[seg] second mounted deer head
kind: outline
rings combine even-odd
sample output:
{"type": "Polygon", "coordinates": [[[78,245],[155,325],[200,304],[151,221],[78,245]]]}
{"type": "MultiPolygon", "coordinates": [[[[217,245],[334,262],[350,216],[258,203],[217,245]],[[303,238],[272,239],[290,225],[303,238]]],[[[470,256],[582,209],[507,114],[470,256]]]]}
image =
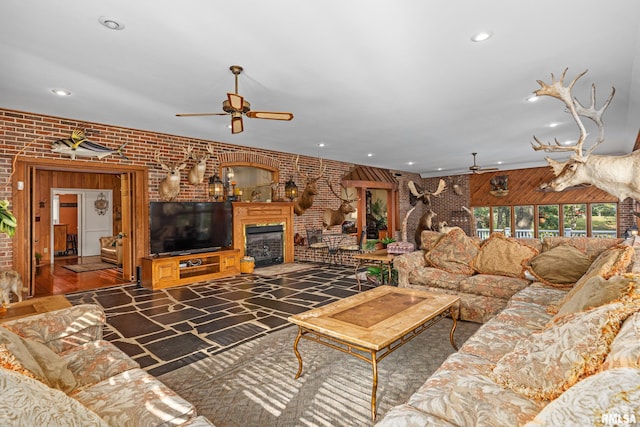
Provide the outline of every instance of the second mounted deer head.
{"type": "Polygon", "coordinates": [[[588,71],[581,72],[568,86],[564,86],[565,69],[559,80],[552,73],[550,85],[538,80],[541,88],[533,92],[538,96],[551,96],[562,101],[578,126],[580,134],[576,143],[571,145],[563,145],[557,139],[554,144],[544,144],[534,136],[533,149],[537,151],[542,150],[548,152],[573,152],[569,160],[560,162],[547,157],[547,163],[552,167],[555,178],[548,182],[541,184],[540,189],[558,191],[584,184],[590,184],[619,198],[621,201],[629,197],[640,201],[640,151],[635,151],[630,154],[619,156],[608,156],[592,155],[593,150],[604,141],[604,125],[602,121],[602,115],[609,105],[615,93],[615,87],[600,109],[595,107],[595,85],[592,83],[591,98],[591,103],[590,107],[585,107],[576,99],[572,96],[571,91],[576,81],[588,71]],[[588,134],[580,117],[585,117],[593,121],[598,126],[598,138],[583,154],[583,146],[588,134]]]}
{"type": "Polygon", "coordinates": [[[193,151],[193,147],[190,146],[182,149],[185,155],[186,159],[191,158],[196,162],[194,166],[189,170],[188,175],[188,180],[191,185],[196,185],[201,184],[204,180],[207,164],[209,157],[213,155],[214,151],[212,146],[208,144],[207,149],[207,153],[197,153],[193,151]]]}
{"type": "Polygon", "coordinates": [[[319,171],[317,175],[311,175],[301,171],[299,165],[299,156],[296,156],[295,165],[297,172],[303,176],[305,181],[305,188],[294,201],[294,211],[296,215],[301,215],[312,206],[315,197],[318,193],[317,182],[323,175],[326,170],[326,165],[323,169],[322,162],[320,158],[319,171]]]}
{"type": "Polygon", "coordinates": [[[340,206],[336,210],[328,208],[323,212],[323,225],[325,229],[335,225],[341,225],[345,220],[346,215],[350,213],[355,212],[355,208],[353,207],[352,203],[358,200],[356,196],[352,198],[348,196],[349,193],[347,188],[340,183],[341,188],[343,189],[347,197],[343,197],[334,190],[330,182],[327,179],[327,184],[332,192],[341,202],[340,206]]]}

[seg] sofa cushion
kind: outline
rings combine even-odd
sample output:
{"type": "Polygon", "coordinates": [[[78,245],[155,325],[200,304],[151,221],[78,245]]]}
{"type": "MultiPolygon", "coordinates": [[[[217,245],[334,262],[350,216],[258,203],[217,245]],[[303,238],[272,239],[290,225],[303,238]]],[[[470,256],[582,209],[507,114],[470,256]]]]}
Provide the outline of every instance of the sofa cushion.
{"type": "Polygon", "coordinates": [[[632,277],[627,277],[623,275],[618,275],[607,279],[597,276],[591,278],[584,283],[576,292],[572,293],[571,297],[562,304],[555,318],[571,313],[582,311],[633,295],[637,293],[636,282],[632,277]]]}
{"type": "Polygon", "coordinates": [[[592,261],[588,256],[578,249],[570,245],[560,245],[541,253],[530,260],[528,270],[535,278],[538,281],[550,285],[573,285],[581,278],[591,265],[592,261]]]}
{"type": "Polygon", "coordinates": [[[498,362],[491,375],[496,382],[529,398],[540,400],[553,400],[574,384],[599,370],[622,323],[638,307],[620,302],[615,302],[583,312],[574,313],[561,317],[551,327],[532,334],[518,343],[513,351],[505,354],[498,362]]]}
{"type": "Polygon", "coordinates": [[[66,351],[60,354],[67,362],[69,368],[76,380],[77,386],[73,393],[77,393],[82,389],[123,372],[131,369],[140,368],[139,364],[117,347],[111,343],[103,340],[99,340],[91,343],[87,343],[66,351]]]}
{"type": "Polygon", "coordinates": [[[620,238],[605,238],[583,237],[566,237],[559,236],[555,237],[545,237],[542,244],[542,252],[546,252],[555,247],[561,245],[570,245],[575,247],[588,256],[592,260],[598,257],[602,252],[611,247],[620,244],[624,240],[620,238]]]}
{"type": "Polygon", "coordinates": [[[61,391],[49,387],[41,382],[15,372],[0,368],[0,413],[0,426],[54,426],[85,427],[89,426],[96,427],[107,427],[107,424],[94,413],[75,400],[61,391]]]}
{"type": "Polygon", "coordinates": [[[451,273],[471,275],[474,271],[470,264],[478,252],[478,244],[472,239],[460,228],[456,227],[441,238],[430,251],[425,254],[425,258],[427,265],[444,270],[451,273]]]}
{"type": "Polygon", "coordinates": [[[104,420],[112,426],[168,426],[179,425],[196,415],[195,407],[161,382],[141,369],[133,369],[117,375],[85,389],[74,395],[76,399],[100,416],[104,420]]]}
{"type": "Polygon", "coordinates": [[[607,279],[613,275],[625,272],[630,263],[635,256],[635,252],[632,247],[622,245],[618,245],[605,250],[597,257],[587,271],[578,281],[575,285],[567,294],[563,300],[559,302],[557,306],[550,306],[548,310],[552,313],[556,313],[566,301],[570,300],[588,281],[590,279],[597,276],[607,279]]]}
{"type": "Polygon", "coordinates": [[[528,280],[514,277],[483,274],[476,274],[478,275],[468,276],[462,279],[459,284],[459,291],[464,293],[480,295],[508,300],[517,292],[525,288],[530,283],[528,280]]]}
{"type": "Polygon", "coordinates": [[[423,230],[421,234],[421,244],[420,248],[426,252],[427,252],[433,248],[441,238],[447,234],[435,231],[429,230],[423,230]]]}
{"type": "Polygon", "coordinates": [[[506,237],[500,233],[492,233],[490,237],[483,243],[477,255],[470,265],[479,273],[524,278],[524,266],[539,252],[534,248],[530,247],[514,239],[506,237]]]}
{"type": "Polygon", "coordinates": [[[76,382],[72,374],[67,367],[66,361],[43,344],[29,339],[25,339],[0,326],[0,357],[3,367],[20,372],[34,379],[38,379],[47,385],[51,387],[57,388],[67,393],[75,388],[76,382]]]}
{"type": "Polygon", "coordinates": [[[602,367],[602,370],[610,369],[620,367],[625,367],[640,368],[640,311],[629,317],[623,324],[620,330],[613,341],[611,345],[610,351],[602,367]]]}
{"type": "Polygon", "coordinates": [[[619,368],[599,373],[583,380],[568,390],[540,411],[533,420],[525,425],[526,427],[543,426],[577,426],[600,425],[635,425],[640,415],[640,369],[619,368]]]}

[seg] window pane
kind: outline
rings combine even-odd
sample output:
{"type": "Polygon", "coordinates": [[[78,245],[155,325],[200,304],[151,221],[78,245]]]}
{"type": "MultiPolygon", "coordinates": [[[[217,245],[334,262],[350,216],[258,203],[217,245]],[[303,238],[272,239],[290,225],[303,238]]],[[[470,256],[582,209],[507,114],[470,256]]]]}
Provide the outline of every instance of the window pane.
{"type": "Polygon", "coordinates": [[[515,222],[516,230],[515,237],[534,237],[534,225],[533,221],[534,213],[534,205],[529,205],[525,206],[514,206],[515,222]]]}
{"type": "Polygon", "coordinates": [[[586,204],[568,204],[563,206],[564,236],[571,237],[586,237],[586,204]]]}
{"type": "Polygon", "coordinates": [[[591,232],[593,237],[600,237],[613,238],[617,237],[617,203],[600,203],[591,205],[591,232]]]}
{"type": "Polygon", "coordinates": [[[559,236],[559,205],[540,205],[538,208],[538,220],[539,236],[540,238],[550,236],[559,236]]]}
{"type": "Polygon", "coordinates": [[[510,237],[511,235],[511,210],[509,206],[496,206],[492,208],[493,212],[493,221],[492,232],[502,232],[505,236],[510,237]]]}
{"type": "Polygon", "coordinates": [[[489,211],[489,207],[473,207],[473,213],[476,224],[476,231],[478,238],[485,239],[489,237],[490,232],[489,211]]]}

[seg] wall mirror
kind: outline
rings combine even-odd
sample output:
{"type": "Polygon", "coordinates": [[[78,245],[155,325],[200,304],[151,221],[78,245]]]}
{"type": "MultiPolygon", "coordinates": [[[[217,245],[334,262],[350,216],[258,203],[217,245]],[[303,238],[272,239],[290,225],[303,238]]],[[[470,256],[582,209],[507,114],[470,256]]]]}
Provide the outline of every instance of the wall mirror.
{"type": "Polygon", "coordinates": [[[283,190],[273,184],[279,182],[279,175],[278,170],[264,165],[241,163],[223,163],[220,168],[221,172],[220,177],[225,186],[225,193],[227,197],[234,196],[231,200],[253,202],[268,202],[284,197],[283,190]]]}

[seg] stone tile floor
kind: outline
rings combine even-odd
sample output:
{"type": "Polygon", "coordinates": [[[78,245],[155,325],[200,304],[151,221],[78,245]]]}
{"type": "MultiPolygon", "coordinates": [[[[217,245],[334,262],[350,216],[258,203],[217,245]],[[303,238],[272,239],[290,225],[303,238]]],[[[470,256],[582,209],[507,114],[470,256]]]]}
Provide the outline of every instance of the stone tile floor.
{"type": "MultiPolygon", "coordinates": [[[[72,304],[96,303],[104,307],[107,317],[104,339],[113,343],[134,359],[152,375],[157,376],[226,350],[242,343],[288,326],[287,317],[343,298],[357,293],[357,285],[352,267],[332,266],[322,266],[314,269],[268,277],[251,274],[197,284],[153,291],[134,284],[75,293],[66,295],[72,304]]],[[[368,288],[363,282],[363,291],[368,288]]]]}

